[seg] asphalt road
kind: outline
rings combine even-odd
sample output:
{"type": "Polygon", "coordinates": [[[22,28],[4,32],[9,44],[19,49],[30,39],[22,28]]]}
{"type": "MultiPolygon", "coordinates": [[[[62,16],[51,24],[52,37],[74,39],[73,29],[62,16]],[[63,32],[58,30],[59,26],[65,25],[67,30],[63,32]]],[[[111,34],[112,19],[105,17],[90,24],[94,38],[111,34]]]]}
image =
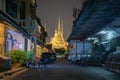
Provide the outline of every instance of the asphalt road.
{"type": "Polygon", "coordinates": [[[47,66],[45,69],[44,67],[38,68],[36,65],[36,69],[30,69],[14,74],[4,79],[5,80],[120,80],[120,74],[110,72],[100,68],[96,67],[85,67],[76,65],[66,62],[55,62],[57,63],[47,65],[47,66]]]}

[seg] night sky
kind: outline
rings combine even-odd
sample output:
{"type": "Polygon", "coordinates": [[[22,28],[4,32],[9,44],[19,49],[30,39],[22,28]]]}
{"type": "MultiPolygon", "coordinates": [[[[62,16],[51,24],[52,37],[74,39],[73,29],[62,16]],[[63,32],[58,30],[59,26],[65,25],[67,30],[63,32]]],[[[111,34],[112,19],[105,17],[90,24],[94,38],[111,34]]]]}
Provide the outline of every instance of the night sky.
{"type": "Polygon", "coordinates": [[[73,22],[72,24],[73,18],[73,7],[79,8],[81,9],[82,4],[83,0],[37,0],[37,15],[41,20],[42,25],[44,25],[45,22],[47,26],[47,30],[49,38],[51,38],[54,34],[55,28],[57,28],[58,19],[59,15],[60,17],[63,21],[64,27],[64,37],[66,41],[69,36],[71,32],[72,26],[73,22]]]}

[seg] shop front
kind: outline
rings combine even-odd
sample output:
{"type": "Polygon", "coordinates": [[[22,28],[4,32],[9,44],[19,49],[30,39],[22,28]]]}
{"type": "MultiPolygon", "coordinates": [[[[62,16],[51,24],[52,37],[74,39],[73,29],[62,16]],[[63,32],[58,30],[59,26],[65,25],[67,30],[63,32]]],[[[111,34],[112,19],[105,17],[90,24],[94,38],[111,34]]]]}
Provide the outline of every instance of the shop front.
{"type": "Polygon", "coordinates": [[[16,49],[24,50],[25,48],[24,49],[25,43],[25,39],[23,35],[22,34],[22,33],[12,30],[8,28],[6,28],[6,36],[7,34],[6,39],[6,51],[10,51],[16,49]]]}
{"type": "Polygon", "coordinates": [[[27,44],[28,45],[29,44],[30,47],[30,41],[28,41],[28,43],[25,43],[25,38],[22,33],[21,33],[13,27],[9,25],[3,24],[5,23],[0,23],[0,55],[5,56],[3,55],[7,55],[5,53],[9,51],[17,49],[21,50],[25,50],[25,45],[27,44]]]}
{"type": "Polygon", "coordinates": [[[7,55],[7,52],[13,50],[17,49],[18,50],[25,50],[29,51],[28,50],[30,51],[32,49],[31,46],[33,40],[33,36],[30,34],[24,29],[20,26],[13,20],[12,19],[11,17],[7,15],[3,12],[0,10],[0,71],[4,71],[12,69],[11,68],[11,57],[10,59],[7,55]]]}

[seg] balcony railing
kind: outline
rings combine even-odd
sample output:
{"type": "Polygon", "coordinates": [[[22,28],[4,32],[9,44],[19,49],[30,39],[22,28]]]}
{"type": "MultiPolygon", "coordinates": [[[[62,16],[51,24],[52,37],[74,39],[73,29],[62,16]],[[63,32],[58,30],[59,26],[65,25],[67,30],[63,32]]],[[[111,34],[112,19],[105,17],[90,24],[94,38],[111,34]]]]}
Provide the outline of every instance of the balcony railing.
{"type": "Polygon", "coordinates": [[[18,19],[14,19],[20,26],[25,27],[26,24],[24,23],[26,23],[25,20],[18,19]]]}

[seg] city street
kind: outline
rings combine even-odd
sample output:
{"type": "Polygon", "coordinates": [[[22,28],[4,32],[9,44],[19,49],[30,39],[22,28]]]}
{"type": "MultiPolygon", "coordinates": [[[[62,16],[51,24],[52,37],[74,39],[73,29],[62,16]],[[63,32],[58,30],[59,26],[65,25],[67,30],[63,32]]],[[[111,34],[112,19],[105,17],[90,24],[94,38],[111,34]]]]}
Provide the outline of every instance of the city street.
{"type": "Polygon", "coordinates": [[[35,69],[31,69],[20,72],[16,74],[14,74],[10,76],[5,78],[4,80],[119,80],[120,78],[119,74],[110,72],[105,70],[98,67],[88,67],[76,65],[72,64],[68,62],[55,62],[57,63],[47,65],[47,67],[44,67],[38,68],[37,65],[35,69]]]}
{"type": "Polygon", "coordinates": [[[120,0],[0,0],[0,80],[120,80],[120,0]]]}

